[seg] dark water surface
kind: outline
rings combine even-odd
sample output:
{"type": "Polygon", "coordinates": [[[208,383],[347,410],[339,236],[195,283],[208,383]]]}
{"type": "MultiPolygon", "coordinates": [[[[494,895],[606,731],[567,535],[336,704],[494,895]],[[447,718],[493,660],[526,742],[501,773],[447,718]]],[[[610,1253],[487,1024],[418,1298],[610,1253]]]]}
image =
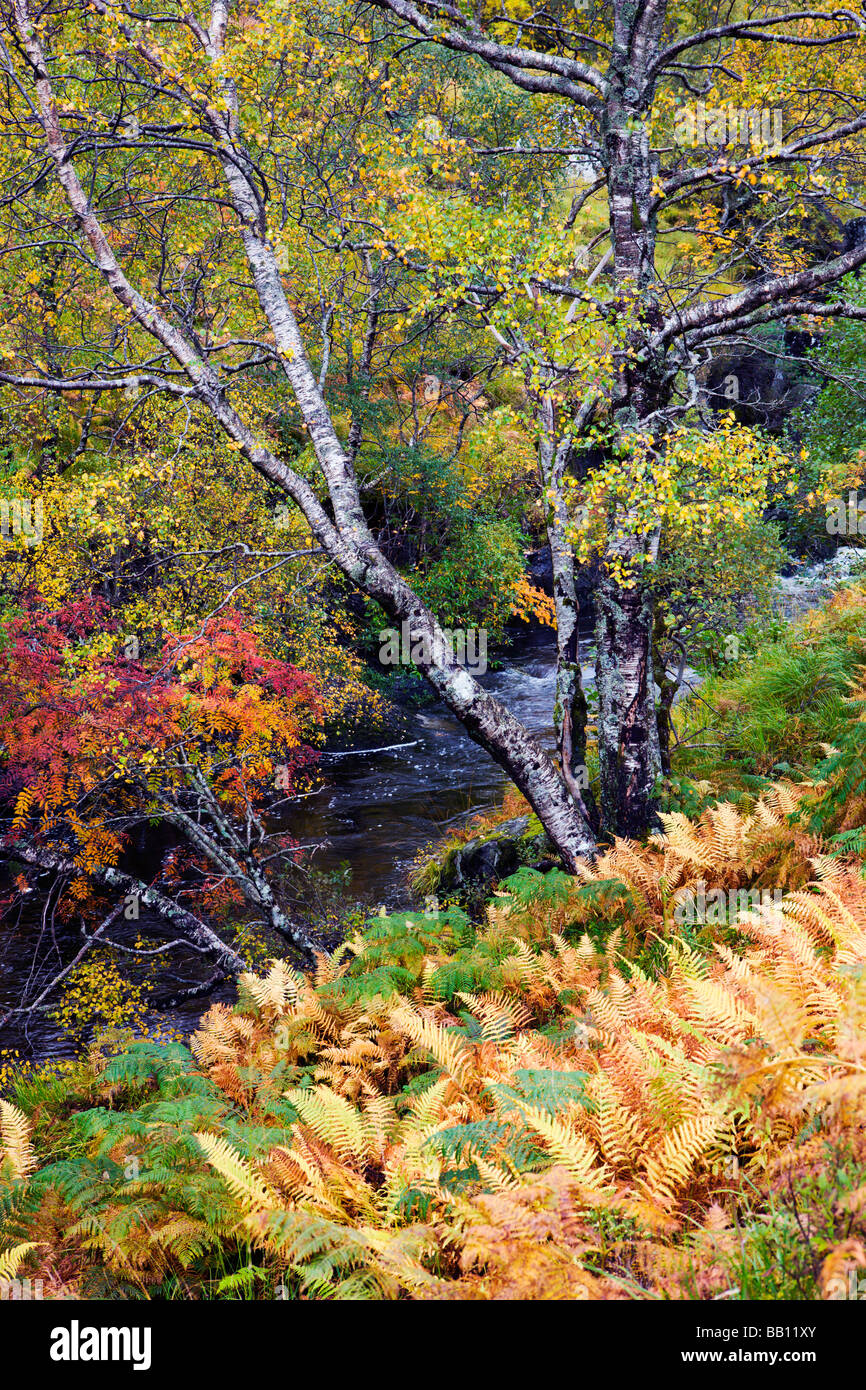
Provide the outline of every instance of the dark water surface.
{"type": "MultiPolygon", "coordinates": [[[[469,736],[446,708],[437,704],[412,715],[410,731],[399,745],[376,751],[324,754],[320,763],[323,787],[291,809],[286,822],[303,845],[323,844],[312,860],[321,869],[334,869],[347,862],[352,868],[351,893],[357,899],[396,908],[408,905],[406,875],[418,852],[469,814],[500,802],[507,775],[469,736]]],[[[524,645],[496,670],[482,677],[482,684],[504,702],[511,712],[547,744],[552,746],[555,652],[550,639],[524,645]]],[[[589,685],[593,682],[593,671],[587,663],[583,674],[589,685]]]]}

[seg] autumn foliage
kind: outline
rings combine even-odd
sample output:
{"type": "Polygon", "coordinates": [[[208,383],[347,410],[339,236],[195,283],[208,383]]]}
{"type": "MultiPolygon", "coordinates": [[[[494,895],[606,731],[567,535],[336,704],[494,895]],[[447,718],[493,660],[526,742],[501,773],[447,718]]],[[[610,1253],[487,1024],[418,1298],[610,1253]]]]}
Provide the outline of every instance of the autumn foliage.
{"type": "Polygon", "coordinates": [[[42,843],[61,843],[82,867],[115,862],[122,850],[125,832],[182,792],[204,785],[230,811],[267,803],[279,767],[282,794],[291,793],[295,777],[312,763],[317,699],[310,677],[288,664],[263,654],[239,612],[226,609],[194,631],[167,637],[157,655],[147,662],[126,655],[118,621],[101,600],[89,597],[50,612],[34,604],[7,626],[7,642],[0,656],[0,717],[4,723],[5,761],[0,791],[14,806],[8,838],[34,836],[42,843]]]}

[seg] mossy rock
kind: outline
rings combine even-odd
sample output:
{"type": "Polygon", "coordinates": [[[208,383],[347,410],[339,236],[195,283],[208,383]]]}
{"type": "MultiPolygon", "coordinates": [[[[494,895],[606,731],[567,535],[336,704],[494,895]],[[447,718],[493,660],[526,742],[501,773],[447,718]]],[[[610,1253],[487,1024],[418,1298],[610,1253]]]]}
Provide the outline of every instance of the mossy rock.
{"type": "Polygon", "coordinates": [[[475,907],[487,900],[494,885],[524,865],[536,865],[547,859],[558,861],[554,848],[535,814],[527,814],[501,823],[488,833],[448,848],[438,857],[434,856],[414,877],[413,888],[416,894],[437,892],[475,907]]]}

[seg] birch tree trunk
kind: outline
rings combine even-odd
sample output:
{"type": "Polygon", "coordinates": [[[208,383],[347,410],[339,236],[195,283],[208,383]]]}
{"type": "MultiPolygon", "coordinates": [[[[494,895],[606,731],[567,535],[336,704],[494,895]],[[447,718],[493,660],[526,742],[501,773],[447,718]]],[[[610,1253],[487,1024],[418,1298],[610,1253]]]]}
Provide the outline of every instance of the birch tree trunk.
{"type": "Polygon", "coordinates": [[[597,614],[597,656],[596,667],[599,704],[598,725],[602,820],[605,827],[619,835],[638,836],[654,821],[653,795],[656,781],[662,770],[656,715],[652,660],[652,607],[646,583],[638,582],[628,589],[604,574],[595,595],[597,614]]]}
{"type": "Polygon", "coordinates": [[[570,438],[558,435],[555,405],[549,395],[542,398],[539,409],[539,470],[544,491],[548,501],[547,532],[551,555],[557,650],[554,708],[554,731],[562,775],[572,797],[588,823],[598,828],[597,811],[589,784],[586,764],[588,706],[583,684],[579,645],[580,612],[577,597],[574,546],[568,535],[568,517],[562,486],[566,463],[570,450],[570,438]]]}
{"type": "MultiPolygon", "coordinates": [[[[654,430],[652,419],[664,401],[665,378],[663,361],[653,359],[647,333],[662,326],[663,318],[658,305],[655,260],[656,229],[652,190],[657,164],[650,147],[648,129],[639,116],[651,103],[653,86],[648,66],[657,53],[666,5],[651,0],[642,16],[638,4],[622,3],[616,7],[608,96],[600,129],[607,168],[615,302],[625,311],[637,309],[636,325],[620,358],[612,395],[612,415],[621,443],[633,442],[635,466],[642,461],[654,430]]],[[[641,835],[652,823],[654,790],[661,766],[654,693],[652,652],[653,612],[645,571],[647,544],[627,509],[617,509],[612,520],[596,602],[598,720],[602,821],[606,830],[628,836],[641,835]]]]}

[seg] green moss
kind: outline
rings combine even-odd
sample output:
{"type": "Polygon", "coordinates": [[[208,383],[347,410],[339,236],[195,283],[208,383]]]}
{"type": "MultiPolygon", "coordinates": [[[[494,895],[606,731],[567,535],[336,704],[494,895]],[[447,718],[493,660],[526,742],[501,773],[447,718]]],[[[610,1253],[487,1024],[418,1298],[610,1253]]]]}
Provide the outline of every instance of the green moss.
{"type": "Polygon", "coordinates": [[[516,818],[503,807],[501,822],[486,826],[480,834],[468,840],[445,840],[422,860],[410,877],[410,888],[418,900],[440,892],[470,908],[477,908],[488,899],[493,884],[519,867],[537,864],[556,854],[537,815],[532,812],[516,818]]]}

